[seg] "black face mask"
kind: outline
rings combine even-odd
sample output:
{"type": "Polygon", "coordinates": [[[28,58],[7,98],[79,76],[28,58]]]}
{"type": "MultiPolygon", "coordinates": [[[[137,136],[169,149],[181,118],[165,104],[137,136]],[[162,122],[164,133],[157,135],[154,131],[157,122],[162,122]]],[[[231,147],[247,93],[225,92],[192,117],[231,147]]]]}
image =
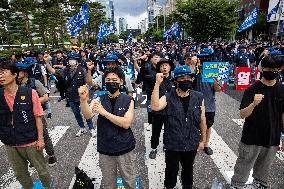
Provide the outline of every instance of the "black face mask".
{"type": "Polygon", "coordinates": [[[119,87],[119,83],[113,82],[107,82],[105,83],[106,87],[107,91],[108,91],[112,94],[114,94],[118,89],[119,91],[120,85],[119,87]]]}
{"type": "Polygon", "coordinates": [[[192,82],[190,80],[186,80],[184,81],[177,81],[178,85],[177,87],[181,90],[185,92],[189,90],[190,89],[192,89],[192,82]]]}
{"type": "Polygon", "coordinates": [[[272,80],[276,79],[279,74],[279,72],[277,71],[263,71],[263,77],[267,80],[272,80]]]}

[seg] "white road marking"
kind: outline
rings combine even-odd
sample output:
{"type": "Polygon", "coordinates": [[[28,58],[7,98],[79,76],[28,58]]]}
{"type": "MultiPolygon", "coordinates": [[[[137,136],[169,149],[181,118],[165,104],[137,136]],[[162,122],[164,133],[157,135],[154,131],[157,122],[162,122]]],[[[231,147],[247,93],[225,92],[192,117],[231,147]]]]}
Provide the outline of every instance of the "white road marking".
{"type": "MultiPolygon", "coordinates": [[[[7,173],[2,176],[1,175],[0,182],[0,188],[11,189],[16,189],[21,187],[20,183],[17,181],[13,171],[12,168],[10,168],[7,173]]],[[[69,126],[55,126],[54,129],[49,132],[49,135],[52,141],[54,146],[56,145],[66,132],[68,130],[69,126]]],[[[34,169],[31,169],[33,170],[29,173],[33,174],[34,173],[34,169]]],[[[45,150],[44,153],[46,156],[45,150]]]]}
{"type": "Polygon", "coordinates": [[[61,98],[61,96],[49,96],[49,98],[61,98]]]}
{"type": "MultiPolygon", "coordinates": [[[[102,174],[101,170],[99,166],[99,154],[97,151],[97,139],[95,138],[91,138],[87,147],[82,157],[78,167],[84,171],[91,179],[95,178],[95,181],[93,181],[94,185],[94,188],[100,188],[102,178],[102,174]]],[[[74,176],[70,184],[69,189],[72,189],[76,178],[74,174],[74,176]]]]}
{"type": "MultiPolygon", "coordinates": [[[[237,157],[235,154],[229,147],[216,132],[212,127],[212,131],[210,141],[210,146],[214,152],[213,155],[210,156],[227,182],[228,183],[230,184],[231,182],[231,177],[233,176],[232,172],[234,171],[234,167],[237,159],[237,157]]],[[[251,183],[252,181],[252,177],[250,177],[248,183],[251,183]]]]}
{"type": "Polygon", "coordinates": [[[243,127],[245,120],[243,119],[232,119],[235,123],[241,127],[243,127]]]}
{"type": "Polygon", "coordinates": [[[0,148],[5,145],[0,141],[0,148]]]}
{"type": "MultiPolygon", "coordinates": [[[[149,158],[149,154],[151,150],[151,142],[150,144],[152,131],[147,131],[146,129],[148,125],[148,123],[144,123],[145,147],[146,147],[145,162],[148,169],[148,171],[149,189],[153,189],[164,188],[165,168],[166,167],[165,162],[165,154],[163,150],[163,129],[161,132],[159,144],[158,149],[157,147],[158,152],[156,158],[157,159],[151,159],[149,158]]],[[[181,189],[182,187],[180,182],[179,175],[177,181],[176,189],[181,189]]]]}

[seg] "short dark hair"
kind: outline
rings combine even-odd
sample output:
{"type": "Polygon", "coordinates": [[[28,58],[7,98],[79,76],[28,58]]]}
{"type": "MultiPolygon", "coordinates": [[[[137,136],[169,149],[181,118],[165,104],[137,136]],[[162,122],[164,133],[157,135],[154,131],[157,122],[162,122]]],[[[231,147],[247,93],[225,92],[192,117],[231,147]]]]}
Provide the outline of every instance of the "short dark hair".
{"type": "Polygon", "coordinates": [[[125,75],[123,71],[120,67],[110,67],[112,68],[107,68],[104,73],[105,78],[109,73],[116,73],[114,74],[118,75],[118,77],[124,81],[125,79],[125,75]]]}
{"type": "Polygon", "coordinates": [[[0,64],[0,70],[5,70],[3,69],[8,70],[10,70],[12,74],[17,74],[18,77],[19,71],[19,70],[17,66],[12,62],[10,60],[6,61],[8,60],[4,61],[1,61],[0,64]]]}
{"type": "Polygon", "coordinates": [[[283,58],[280,56],[274,56],[269,55],[265,57],[261,60],[261,66],[264,68],[281,68],[283,65],[283,58]]]}

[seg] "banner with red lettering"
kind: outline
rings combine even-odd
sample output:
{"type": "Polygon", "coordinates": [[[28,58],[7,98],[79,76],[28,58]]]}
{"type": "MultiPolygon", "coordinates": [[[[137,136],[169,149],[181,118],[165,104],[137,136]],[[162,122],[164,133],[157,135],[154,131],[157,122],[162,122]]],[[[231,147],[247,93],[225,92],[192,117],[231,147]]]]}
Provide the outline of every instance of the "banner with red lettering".
{"type": "Polygon", "coordinates": [[[244,90],[250,87],[251,77],[251,68],[245,67],[237,67],[236,72],[236,90],[244,90]]]}

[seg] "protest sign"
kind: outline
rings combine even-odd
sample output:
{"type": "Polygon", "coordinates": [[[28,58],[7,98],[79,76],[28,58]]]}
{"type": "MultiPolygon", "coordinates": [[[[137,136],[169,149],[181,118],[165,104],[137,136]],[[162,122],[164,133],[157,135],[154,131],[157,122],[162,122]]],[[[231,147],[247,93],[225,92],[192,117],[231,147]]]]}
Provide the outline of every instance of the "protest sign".
{"type": "Polygon", "coordinates": [[[215,82],[217,78],[220,81],[228,81],[228,78],[230,74],[230,64],[227,62],[204,62],[203,64],[202,81],[203,82],[215,82]]]}
{"type": "Polygon", "coordinates": [[[251,68],[245,67],[237,67],[236,72],[236,90],[244,90],[250,87],[251,70],[251,68]]]}

